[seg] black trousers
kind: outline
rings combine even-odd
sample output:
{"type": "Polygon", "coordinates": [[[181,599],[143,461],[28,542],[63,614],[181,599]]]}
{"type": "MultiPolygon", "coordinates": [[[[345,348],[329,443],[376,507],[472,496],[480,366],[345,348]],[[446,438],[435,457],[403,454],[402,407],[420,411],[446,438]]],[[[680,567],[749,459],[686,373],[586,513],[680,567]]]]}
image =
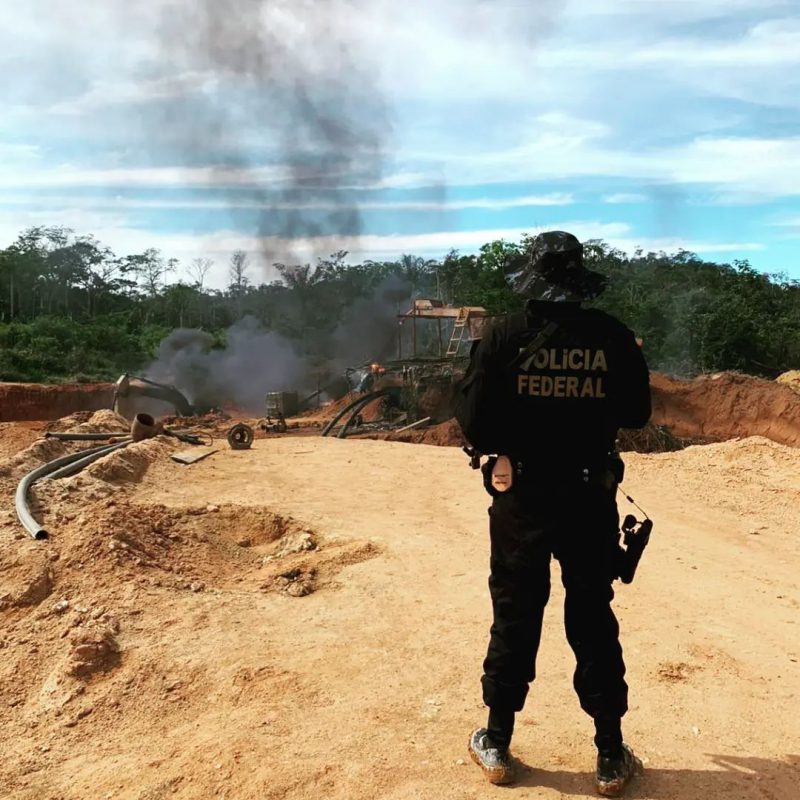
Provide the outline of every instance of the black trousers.
{"type": "Polygon", "coordinates": [[[627,683],[617,621],[611,608],[614,553],[617,546],[619,518],[613,493],[596,484],[539,481],[526,484],[517,481],[511,491],[494,498],[490,511],[491,567],[489,585],[493,607],[493,621],[482,681],[484,703],[494,710],[521,711],[534,678],[544,610],[549,598],[551,555],[560,562],[565,593],[564,619],[566,635],[577,660],[573,683],[583,709],[594,718],[621,718],[627,710],[627,683]]]}

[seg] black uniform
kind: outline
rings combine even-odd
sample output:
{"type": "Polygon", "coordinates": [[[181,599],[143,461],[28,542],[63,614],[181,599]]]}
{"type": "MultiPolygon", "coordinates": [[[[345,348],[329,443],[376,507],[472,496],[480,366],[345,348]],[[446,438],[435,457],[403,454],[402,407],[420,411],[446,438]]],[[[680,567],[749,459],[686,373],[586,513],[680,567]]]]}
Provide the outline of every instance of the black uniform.
{"type": "Polygon", "coordinates": [[[515,470],[512,490],[495,495],[490,510],[491,566],[490,587],[494,618],[482,682],[484,700],[505,731],[489,728],[495,739],[510,738],[514,712],[522,709],[534,672],[544,609],[549,597],[551,554],[560,562],[565,592],[565,629],[577,662],[574,683],[582,708],[596,720],[598,749],[615,754],[621,746],[620,719],[627,710],[627,685],[617,622],[610,605],[619,522],[609,458],[619,427],[642,427],[651,415],[648,368],[630,330],[602,311],[581,308],[579,304],[529,301],[527,311],[495,323],[473,351],[471,365],[457,392],[456,415],[467,439],[480,453],[509,455],[515,470]]]}

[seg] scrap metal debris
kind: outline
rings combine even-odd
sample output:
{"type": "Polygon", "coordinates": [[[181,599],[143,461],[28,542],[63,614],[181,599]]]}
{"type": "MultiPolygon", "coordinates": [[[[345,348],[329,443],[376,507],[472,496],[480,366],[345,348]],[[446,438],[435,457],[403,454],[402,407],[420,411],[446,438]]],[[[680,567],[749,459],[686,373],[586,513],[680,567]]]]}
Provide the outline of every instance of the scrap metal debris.
{"type": "Polygon", "coordinates": [[[228,430],[227,439],[228,443],[233,450],[239,450],[250,449],[254,438],[254,433],[251,427],[243,423],[237,423],[228,430]]]}

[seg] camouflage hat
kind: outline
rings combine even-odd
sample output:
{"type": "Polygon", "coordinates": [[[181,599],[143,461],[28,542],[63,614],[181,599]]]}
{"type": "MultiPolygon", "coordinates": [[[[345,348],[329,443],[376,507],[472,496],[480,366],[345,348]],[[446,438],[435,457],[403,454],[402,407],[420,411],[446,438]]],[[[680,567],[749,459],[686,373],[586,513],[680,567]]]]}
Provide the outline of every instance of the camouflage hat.
{"type": "Polygon", "coordinates": [[[579,240],[572,234],[562,231],[551,231],[538,234],[532,241],[527,257],[510,264],[506,272],[506,279],[515,292],[536,299],[556,301],[561,300],[572,301],[591,300],[603,292],[607,278],[600,273],[586,269],[583,264],[583,248],[579,240]]]}

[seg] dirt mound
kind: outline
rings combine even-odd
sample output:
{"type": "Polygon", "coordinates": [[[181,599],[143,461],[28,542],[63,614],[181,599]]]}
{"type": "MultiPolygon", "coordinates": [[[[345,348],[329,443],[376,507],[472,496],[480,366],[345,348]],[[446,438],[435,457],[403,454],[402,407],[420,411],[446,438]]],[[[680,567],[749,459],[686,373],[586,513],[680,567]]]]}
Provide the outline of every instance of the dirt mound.
{"type": "MultiPolygon", "coordinates": [[[[12,425],[0,424],[0,477],[21,477],[26,473],[46,462],[68,453],[96,446],[98,442],[68,443],[44,437],[45,430],[39,427],[33,428],[18,424],[12,425]],[[14,443],[20,443],[21,447],[14,447],[14,443]]],[[[130,429],[129,423],[110,410],[104,409],[96,412],[80,412],[61,419],[54,424],[45,426],[47,431],[128,433],[130,429]]]]}
{"type": "Polygon", "coordinates": [[[27,423],[0,423],[0,460],[4,460],[14,455],[31,444],[42,435],[43,427],[41,423],[29,422],[27,423]]]}
{"type": "Polygon", "coordinates": [[[313,419],[323,423],[332,420],[337,414],[363,395],[360,392],[350,391],[339,399],[325,404],[313,412],[309,412],[303,417],[309,420],[313,419]]]}
{"type": "Polygon", "coordinates": [[[75,412],[108,408],[112,405],[114,384],[60,384],[56,385],[36,384],[0,383],[0,421],[25,420],[54,420],[75,412]]]}
{"type": "Polygon", "coordinates": [[[797,478],[800,461],[800,451],[791,446],[780,444],[764,437],[752,437],[744,439],[688,447],[680,453],[645,456],[659,472],[659,477],[669,494],[677,500],[690,496],[710,510],[723,504],[726,510],[742,520],[756,520],[745,529],[748,535],[757,536],[783,531],[795,541],[794,520],[800,507],[800,485],[797,478]]]}
{"type": "Polygon", "coordinates": [[[110,409],[102,409],[95,412],[84,422],[78,424],[72,428],[66,428],[71,432],[79,433],[83,432],[124,433],[130,433],[131,423],[123,417],[110,409]]]}
{"type": "Polygon", "coordinates": [[[777,382],[786,385],[794,391],[800,393],[800,370],[792,370],[784,373],[777,378],[777,382]]]}
{"type": "Polygon", "coordinates": [[[93,415],[94,411],[79,411],[49,422],[45,425],[46,431],[59,432],[73,430],[78,426],[88,421],[93,415]]]}
{"type": "Polygon", "coordinates": [[[44,439],[40,438],[24,449],[7,458],[0,460],[0,478],[7,478],[18,479],[40,465],[78,449],[85,449],[84,447],[70,448],[66,443],[53,439],[44,439]]]}
{"type": "MultiPolygon", "coordinates": [[[[301,419],[308,422],[315,421],[323,424],[332,420],[336,415],[358,399],[365,397],[365,393],[350,391],[337,400],[322,405],[319,409],[311,410],[303,414],[301,419]]],[[[370,403],[359,412],[364,422],[375,422],[383,419],[387,401],[385,397],[380,397],[370,403]]],[[[378,388],[391,385],[399,386],[399,384],[390,382],[382,382],[378,388]]],[[[339,422],[344,423],[349,415],[349,411],[339,422]]]]}
{"type": "Polygon", "coordinates": [[[653,404],[653,423],[667,427],[675,436],[683,438],[720,441],[739,437],[762,436],[787,445],[800,446],[800,398],[787,385],[734,373],[723,373],[700,377],[690,382],[655,373],[651,377],[653,404]]]}
{"type": "Polygon", "coordinates": [[[149,466],[159,459],[166,458],[176,448],[173,441],[162,436],[151,439],[133,443],[102,458],[87,467],[76,479],[84,480],[89,477],[108,483],[116,483],[137,481],[142,478],[149,466]]]}

